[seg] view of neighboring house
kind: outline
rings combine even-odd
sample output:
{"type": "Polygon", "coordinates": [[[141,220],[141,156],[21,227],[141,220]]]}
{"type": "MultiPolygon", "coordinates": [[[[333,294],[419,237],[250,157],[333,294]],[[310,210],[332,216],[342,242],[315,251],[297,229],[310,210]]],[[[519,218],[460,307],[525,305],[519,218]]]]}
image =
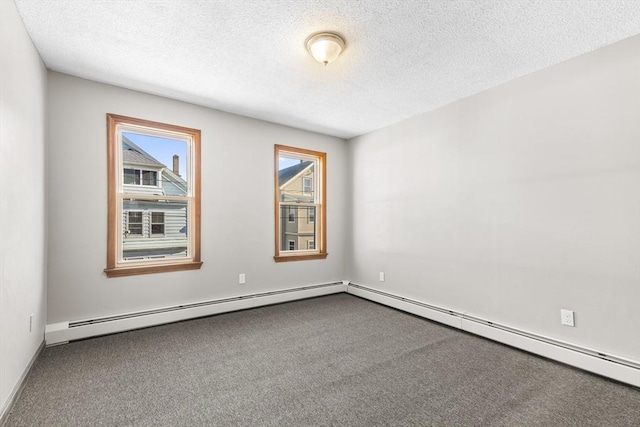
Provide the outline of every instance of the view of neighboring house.
{"type": "MultiPolygon", "coordinates": [[[[187,204],[183,202],[171,201],[159,199],[153,200],[143,200],[132,198],[125,198],[123,202],[123,259],[130,260],[187,256],[187,204]]],[[[123,167],[123,192],[132,195],[161,195],[178,196],[187,194],[187,182],[179,175],[177,154],[174,158],[174,170],[170,169],[123,135],[122,159],[123,167]]]]}
{"type": "Polygon", "coordinates": [[[280,222],[281,251],[304,250],[315,250],[315,224],[316,210],[315,206],[297,206],[297,204],[309,204],[314,203],[314,161],[303,161],[299,163],[278,171],[278,181],[280,189],[280,201],[288,205],[281,205],[280,222]]]}

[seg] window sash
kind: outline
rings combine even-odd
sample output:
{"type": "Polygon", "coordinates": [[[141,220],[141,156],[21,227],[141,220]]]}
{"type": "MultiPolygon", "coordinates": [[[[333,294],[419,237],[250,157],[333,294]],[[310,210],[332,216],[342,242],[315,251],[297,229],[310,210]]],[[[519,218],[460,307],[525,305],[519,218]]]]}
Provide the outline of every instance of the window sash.
{"type": "MultiPolygon", "coordinates": [[[[194,153],[193,146],[193,139],[182,134],[175,134],[129,124],[121,124],[116,126],[118,148],[117,153],[118,166],[123,171],[122,153],[123,133],[127,132],[183,141],[187,144],[187,194],[183,196],[153,195],[145,195],[129,191],[123,186],[124,182],[120,180],[118,185],[119,213],[123,210],[123,200],[128,199],[158,202],[163,200],[176,201],[187,203],[187,229],[192,229],[191,223],[196,219],[191,216],[192,209],[193,189],[192,184],[194,180],[192,168],[193,163],[192,158],[194,153]]],[[[124,243],[121,238],[117,243],[117,250],[116,257],[118,265],[141,265],[157,263],[158,261],[148,257],[141,259],[125,259],[124,248],[124,243]]],[[[134,168],[137,185],[148,186],[158,186],[158,171],[154,171],[134,168]]],[[[187,256],[178,259],[193,260],[194,247],[191,242],[191,236],[187,237],[187,256]]],[[[152,224],[149,220],[148,236],[160,237],[160,235],[152,232],[152,224]]],[[[139,236],[144,237],[144,230],[139,236]]],[[[123,235],[120,229],[118,235],[123,235]]]]}
{"type": "MultiPolygon", "coordinates": [[[[187,216],[187,230],[189,226],[195,219],[193,209],[194,204],[192,198],[184,196],[159,196],[139,194],[118,194],[120,212],[124,212],[124,201],[127,200],[154,202],[177,202],[186,204],[187,216]]],[[[120,239],[117,243],[117,259],[119,265],[143,265],[151,263],[157,263],[157,259],[155,260],[151,257],[147,257],[143,259],[125,259],[124,254],[124,239],[120,239]]],[[[120,236],[127,236],[137,238],[148,238],[161,236],[161,234],[155,234],[152,230],[154,223],[152,219],[153,210],[150,209],[148,221],[148,234],[144,234],[144,212],[140,211],[142,215],[142,222],[140,223],[142,232],[133,236],[131,232],[127,234],[122,222],[118,230],[120,236]]],[[[163,258],[169,260],[193,260],[194,244],[190,235],[187,235],[187,257],[172,257],[163,258]]],[[[128,211],[129,213],[138,211],[128,211]]],[[[166,227],[163,222],[163,227],[166,227]]]]}
{"type": "Polygon", "coordinates": [[[301,252],[307,254],[310,252],[319,253],[316,248],[303,247],[305,243],[301,243],[296,249],[291,249],[288,237],[292,235],[300,237],[313,237],[314,242],[318,233],[318,228],[316,223],[307,221],[301,221],[304,217],[308,218],[310,211],[319,209],[319,205],[312,203],[295,203],[279,202],[280,210],[279,221],[289,225],[295,225],[295,231],[290,229],[285,225],[281,230],[280,245],[280,250],[288,255],[294,252],[301,252]],[[290,221],[292,214],[295,219],[294,221],[290,221]],[[310,224],[310,231],[305,224],[310,224]]]}

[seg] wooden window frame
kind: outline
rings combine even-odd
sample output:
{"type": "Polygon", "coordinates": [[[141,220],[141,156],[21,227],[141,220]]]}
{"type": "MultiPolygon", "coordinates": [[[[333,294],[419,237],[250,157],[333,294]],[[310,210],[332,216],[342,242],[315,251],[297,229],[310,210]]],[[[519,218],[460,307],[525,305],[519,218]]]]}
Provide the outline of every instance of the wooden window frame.
{"type": "MultiPolygon", "coordinates": [[[[117,277],[177,271],[200,269],[202,264],[200,257],[201,189],[201,170],[200,166],[201,130],[113,114],[107,114],[107,158],[108,162],[107,191],[108,196],[107,229],[107,267],[103,270],[108,277],[117,277]],[[120,125],[129,128],[138,128],[142,131],[166,133],[190,139],[190,149],[192,173],[191,191],[186,195],[189,199],[188,220],[189,227],[188,248],[187,252],[190,256],[184,259],[153,259],[138,263],[132,262],[126,264],[119,261],[121,254],[117,253],[119,248],[118,239],[122,237],[119,233],[122,228],[118,221],[122,222],[122,207],[118,208],[123,193],[119,193],[119,182],[122,166],[119,155],[117,150],[122,150],[122,145],[119,141],[118,134],[120,125]]],[[[161,183],[161,178],[157,175],[157,182],[161,183]]]]}
{"type": "Polygon", "coordinates": [[[326,167],[326,153],[294,147],[275,144],[274,147],[274,193],[275,253],[274,258],[275,262],[283,262],[324,259],[328,256],[327,249],[327,223],[326,206],[327,202],[326,191],[326,182],[327,178],[326,167]],[[317,168],[314,172],[316,178],[312,180],[315,190],[315,202],[317,206],[314,225],[316,228],[315,248],[311,254],[309,250],[297,250],[292,253],[280,249],[280,227],[281,215],[280,188],[278,179],[279,165],[279,158],[281,154],[290,154],[294,156],[309,157],[315,158],[317,168]]]}

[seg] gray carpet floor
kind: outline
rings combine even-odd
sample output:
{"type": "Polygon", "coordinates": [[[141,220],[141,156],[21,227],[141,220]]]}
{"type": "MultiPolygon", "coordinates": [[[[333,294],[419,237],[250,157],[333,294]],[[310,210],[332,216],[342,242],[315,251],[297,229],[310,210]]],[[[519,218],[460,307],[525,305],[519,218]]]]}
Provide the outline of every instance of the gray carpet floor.
{"type": "Polygon", "coordinates": [[[339,294],[193,320],[86,340],[46,349],[37,361],[23,391],[7,421],[7,426],[343,426],[393,425],[398,426],[637,426],[640,419],[640,390],[346,294],[339,294]]]}

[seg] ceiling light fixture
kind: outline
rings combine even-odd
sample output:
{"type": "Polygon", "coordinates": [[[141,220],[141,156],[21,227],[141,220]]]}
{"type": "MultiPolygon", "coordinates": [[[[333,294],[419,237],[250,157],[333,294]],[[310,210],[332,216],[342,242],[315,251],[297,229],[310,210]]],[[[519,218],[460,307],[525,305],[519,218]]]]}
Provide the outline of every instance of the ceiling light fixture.
{"type": "Polygon", "coordinates": [[[337,59],[345,47],[345,42],[343,38],[334,33],[323,32],[312,35],[308,38],[305,44],[308,51],[314,59],[324,64],[325,66],[337,59]]]}

